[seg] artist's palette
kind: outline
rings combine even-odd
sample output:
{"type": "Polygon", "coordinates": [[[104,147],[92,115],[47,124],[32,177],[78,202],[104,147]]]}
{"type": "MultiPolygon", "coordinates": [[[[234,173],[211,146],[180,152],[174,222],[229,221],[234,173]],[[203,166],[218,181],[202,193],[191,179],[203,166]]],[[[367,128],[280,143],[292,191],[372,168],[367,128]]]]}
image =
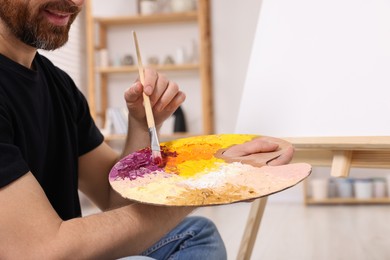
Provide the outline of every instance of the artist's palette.
{"type": "Polygon", "coordinates": [[[161,144],[164,167],[154,165],[150,149],[146,148],[131,154],[122,159],[114,166],[109,175],[109,181],[114,190],[126,198],[143,203],[178,206],[201,206],[226,204],[253,199],[269,195],[284,190],[297,184],[309,175],[311,171],[311,166],[305,163],[300,163],[277,166],[266,166],[267,162],[281,155],[290,144],[280,139],[251,135],[230,134],[214,135],[201,136],[179,139],[161,144]],[[233,145],[247,142],[255,138],[262,138],[279,144],[279,148],[276,152],[261,153],[247,157],[241,157],[233,158],[224,156],[223,152],[233,145]]]}

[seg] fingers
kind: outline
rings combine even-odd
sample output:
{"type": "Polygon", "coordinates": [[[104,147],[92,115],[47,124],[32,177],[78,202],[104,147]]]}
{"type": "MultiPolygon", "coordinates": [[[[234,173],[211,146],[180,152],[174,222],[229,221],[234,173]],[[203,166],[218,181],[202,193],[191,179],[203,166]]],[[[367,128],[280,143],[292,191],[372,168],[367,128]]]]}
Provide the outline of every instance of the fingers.
{"type": "Polygon", "coordinates": [[[141,121],[145,115],[143,103],[143,93],[149,96],[151,103],[156,125],[161,125],[184,101],[186,97],[184,93],[180,90],[178,85],[174,82],[167,79],[165,75],[156,72],[156,70],[149,68],[145,68],[144,71],[145,79],[145,83],[143,86],[138,79],[125,93],[125,98],[130,114],[141,121]]]}
{"type": "Polygon", "coordinates": [[[145,68],[144,71],[145,80],[144,85],[144,91],[146,95],[150,96],[153,94],[156,84],[159,79],[159,75],[156,70],[149,68],[145,68]]]}
{"type": "Polygon", "coordinates": [[[225,157],[226,156],[233,157],[239,157],[257,153],[266,152],[271,152],[276,150],[279,146],[278,144],[270,142],[260,138],[257,138],[243,144],[233,146],[224,152],[225,157]]]}
{"type": "MultiPolygon", "coordinates": [[[[145,83],[143,87],[139,80],[139,79],[130,87],[125,96],[126,100],[130,102],[134,102],[142,96],[142,91],[150,97],[151,102],[152,106],[156,104],[160,101],[165,105],[175,98],[175,96],[179,93],[179,89],[178,85],[174,82],[168,80],[164,74],[158,73],[153,69],[149,68],[144,68],[145,79],[145,83]]],[[[161,106],[156,108],[160,110],[164,108],[164,105],[161,106]]]]}
{"type": "MultiPolygon", "coordinates": [[[[157,73],[158,77],[153,88],[153,92],[149,95],[152,106],[155,106],[167,90],[172,87],[170,84],[174,84],[168,80],[163,74],[158,74],[157,73]]],[[[178,87],[176,84],[176,88],[178,89],[178,87]]],[[[156,109],[156,107],[153,108],[156,109]]]]}
{"type": "Polygon", "coordinates": [[[168,84],[166,88],[157,90],[154,96],[154,93],[151,98],[153,100],[152,103],[154,111],[159,112],[161,112],[165,110],[174,112],[173,111],[177,108],[177,105],[182,98],[185,97],[184,95],[179,89],[178,85],[174,82],[168,82],[168,84]],[[161,91],[164,90],[164,92],[161,91]]]}
{"type": "Polygon", "coordinates": [[[287,164],[292,160],[294,152],[294,148],[292,147],[290,147],[286,149],[285,152],[278,157],[271,161],[267,163],[267,165],[274,166],[287,164]]]}
{"type": "Polygon", "coordinates": [[[142,102],[142,96],[143,88],[142,84],[138,81],[137,81],[130,87],[125,91],[124,96],[127,104],[128,103],[137,103],[138,101],[142,102]]]}
{"type": "Polygon", "coordinates": [[[185,95],[180,90],[178,85],[174,81],[169,81],[165,75],[157,72],[152,69],[145,69],[145,83],[144,90],[145,94],[149,95],[152,107],[154,112],[160,113],[162,112],[172,114],[185,99],[185,95]]]}
{"type": "Polygon", "coordinates": [[[287,164],[292,160],[294,152],[294,148],[289,143],[279,142],[275,138],[265,137],[260,137],[262,138],[257,138],[243,144],[236,145],[229,148],[223,152],[223,157],[233,158],[234,160],[238,160],[242,162],[247,162],[253,165],[259,166],[258,165],[262,166],[266,164],[272,166],[287,164]]]}

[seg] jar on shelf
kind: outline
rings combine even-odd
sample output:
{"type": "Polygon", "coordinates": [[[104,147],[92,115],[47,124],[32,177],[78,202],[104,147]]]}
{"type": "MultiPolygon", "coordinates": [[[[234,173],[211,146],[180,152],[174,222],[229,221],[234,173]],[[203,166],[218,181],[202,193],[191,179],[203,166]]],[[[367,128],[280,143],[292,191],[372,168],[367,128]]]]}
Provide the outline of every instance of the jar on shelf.
{"type": "Polygon", "coordinates": [[[373,184],[371,179],[367,179],[363,178],[365,179],[356,179],[354,180],[354,184],[355,198],[360,199],[371,199],[373,194],[373,184]]]}
{"type": "Polygon", "coordinates": [[[373,181],[373,196],[376,198],[382,198],[386,197],[386,179],[384,178],[374,178],[373,181]]]}
{"type": "Polygon", "coordinates": [[[141,15],[148,15],[156,13],[157,9],[158,9],[158,5],[157,0],[139,0],[139,11],[141,15]]]}
{"type": "Polygon", "coordinates": [[[170,0],[157,0],[157,12],[160,13],[170,13],[171,11],[171,7],[170,0]]]}
{"type": "Polygon", "coordinates": [[[337,187],[337,191],[338,197],[343,198],[352,198],[353,196],[353,183],[352,179],[346,178],[337,178],[339,179],[335,179],[335,180],[337,187]]]}
{"type": "Polygon", "coordinates": [[[195,10],[195,1],[191,0],[171,0],[171,8],[172,12],[186,12],[190,11],[195,10]]]}
{"type": "Polygon", "coordinates": [[[329,195],[328,192],[329,183],[327,178],[317,178],[310,181],[311,186],[312,198],[316,200],[322,200],[328,198],[329,195]]]}

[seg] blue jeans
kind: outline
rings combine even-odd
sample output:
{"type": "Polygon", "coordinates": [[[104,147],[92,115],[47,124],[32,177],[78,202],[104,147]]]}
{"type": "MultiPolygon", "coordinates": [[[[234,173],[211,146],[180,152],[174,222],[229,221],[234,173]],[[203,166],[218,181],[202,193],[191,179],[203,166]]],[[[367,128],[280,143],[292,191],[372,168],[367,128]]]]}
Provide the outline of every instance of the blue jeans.
{"type": "MultiPolygon", "coordinates": [[[[159,241],[151,247],[142,253],[142,256],[146,256],[153,259],[164,260],[171,260],[182,259],[189,260],[194,259],[199,260],[203,259],[224,260],[228,259],[225,247],[221,237],[215,225],[208,219],[201,217],[188,217],[159,241]]],[[[130,257],[129,259],[138,259],[134,258],[130,257]]]]}

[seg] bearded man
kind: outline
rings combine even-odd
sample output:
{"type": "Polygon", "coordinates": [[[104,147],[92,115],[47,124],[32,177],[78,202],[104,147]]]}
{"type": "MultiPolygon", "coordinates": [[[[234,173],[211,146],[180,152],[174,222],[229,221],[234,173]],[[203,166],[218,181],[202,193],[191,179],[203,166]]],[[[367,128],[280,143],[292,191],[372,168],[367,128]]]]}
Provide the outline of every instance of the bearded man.
{"type": "MultiPolygon", "coordinates": [[[[145,69],[145,85],[137,81],[123,94],[129,111],[129,131],[123,154],[119,155],[107,145],[91,117],[86,100],[69,76],[36,51],[40,49],[54,50],[67,43],[69,28],[84,4],[84,0],[0,0],[0,206],[0,259],[115,259],[127,256],[135,256],[159,259],[226,259],[226,252],[221,238],[214,224],[209,220],[199,217],[185,217],[194,210],[189,207],[160,207],[133,203],[118,196],[110,187],[107,176],[111,168],[122,156],[150,145],[142,99],[143,92],[150,96],[157,128],[180,106],[186,97],[176,84],[152,69],[145,69]],[[103,212],[86,217],[81,217],[78,189],[87,195],[103,212]]],[[[239,156],[277,149],[270,144],[258,140],[229,149],[224,155],[239,156]]],[[[273,164],[281,164],[291,161],[292,149],[276,160],[273,164]]]]}

